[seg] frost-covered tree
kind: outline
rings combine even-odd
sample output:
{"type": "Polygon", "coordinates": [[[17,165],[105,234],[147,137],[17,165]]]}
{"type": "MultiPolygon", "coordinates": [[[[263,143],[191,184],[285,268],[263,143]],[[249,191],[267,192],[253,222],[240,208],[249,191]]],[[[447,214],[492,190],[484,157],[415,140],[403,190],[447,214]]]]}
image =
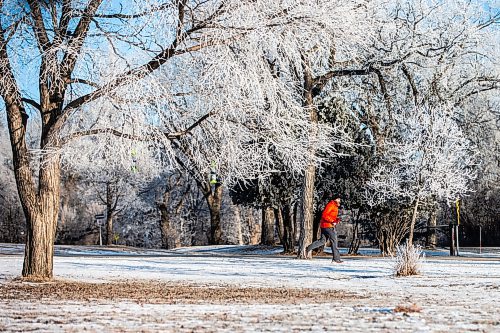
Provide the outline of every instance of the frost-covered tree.
{"type": "Polygon", "coordinates": [[[266,245],[274,245],[276,240],[275,234],[277,234],[280,241],[284,248],[285,253],[295,253],[297,217],[296,208],[300,200],[301,186],[301,179],[296,179],[282,170],[274,173],[266,177],[244,181],[235,184],[230,190],[230,196],[235,204],[258,208],[262,211],[262,230],[260,243],[266,245]]]}
{"type": "Polygon", "coordinates": [[[188,246],[192,244],[191,238],[192,230],[187,225],[185,216],[186,206],[188,205],[193,192],[193,185],[188,176],[184,178],[182,173],[172,173],[166,177],[166,185],[162,184],[159,188],[162,193],[156,204],[160,212],[160,228],[162,244],[162,248],[169,249],[175,248],[183,244],[182,239],[183,234],[189,237],[189,241],[188,246]]]}
{"type": "Polygon", "coordinates": [[[419,205],[427,199],[434,198],[445,201],[449,204],[458,200],[471,190],[471,182],[476,176],[475,168],[478,162],[473,148],[452,117],[453,108],[449,109],[444,107],[439,109],[422,106],[408,112],[403,112],[398,115],[394,137],[386,143],[383,159],[367,184],[370,190],[368,198],[369,204],[373,205],[394,199],[407,202],[413,206],[413,212],[410,224],[409,245],[413,240],[413,233],[419,205]]]}
{"type": "Polygon", "coordinates": [[[10,148],[8,144],[8,134],[3,121],[0,120],[0,240],[4,242],[22,242],[25,230],[21,207],[19,201],[14,175],[12,168],[12,156],[10,148]]]}
{"type": "MultiPolygon", "coordinates": [[[[299,68],[313,68],[316,60],[324,61],[325,57],[310,57],[307,64],[302,56],[306,52],[330,54],[332,36],[337,37],[336,53],[347,55],[367,32],[366,1],[318,1],[304,0],[295,2],[215,0],[211,1],[182,0],[162,2],[158,1],[106,2],[99,0],[77,1],[56,1],[4,0],[0,3],[1,18],[0,49],[0,93],[6,109],[16,180],[27,224],[27,238],[23,276],[35,279],[52,278],[53,244],[60,200],[59,184],[62,154],[67,142],[90,136],[85,154],[104,144],[98,135],[114,136],[122,140],[160,142],[154,149],[165,164],[176,167],[174,142],[191,134],[194,143],[218,143],[222,155],[230,157],[225,180],[273,168],[266,156],[266,142],[273,141],[290,168],[298,172],[317,160],[311,149],[321,149],[331,131],[327,128],[317,130],[317,124],[303,110],[311,110],[310,88],[307,96],[289,80],[277,80],[273,66],[286,76],[303,77],[299,68]],[[111,102],[120,103],[110,122],[96,113],[102,103],[111,102]],[[33,147],[27,143],[28,123],[39,121],[41,129],[33,147]],[[206,124],[215,140],[196,131],[206,124]],[[123,123],[134,123],[133,132],[122,131],[123,123]],[[266,123],[265,129],[254,124],[266,123]],[[33,77],[39,83],[33,88],[33,77]],[[117,56],[108,57],[110,51],[117,56]]],[[[194,161],[206,168],[206,158],[193,149],[194,161]]]]}
{"type": "MultiPolygon", "coordinates": [[[[500,14],[487,4],[467,1],[424,1],[396,0],[387,2],[375,14],[383,24],[378,25],[371,45],[358,54],[358,62],[362,68],[371,69],[371,75],[342,77],[333,81],[336,91],[344,96],[344,99],[353,104],[361,120],[370,131],[379,154],[383,154],[384,143],[394,129],[397,110],[424,104],[438,106],[446,102],[456,108],[452,118],[457,120],[462,130],[466,130],[467,119],[475,118],[468,115],[473,110],[478,110],[474,114],[486,114],[475,106],[473,101],[479,97],[498,94],[499,83],[498,62],[498,33],[497,26],[500,14]]],[[[379,213],[385,212],[389,219],[398,213],[387,210],[391,205],[383,208],[379,213]]],[[[489,96],[487,104],[495,104],[489,96]]],[[[430,214],[436,216],[437,210],[430,214]]]]}
{"type": "MultiPolygon", "coordinates": [[[[491,26],[498,22],[499,15],[486,5],[467,1],[423,1],[396,0],[386,1],[375,9],[367,8],[372,23],[367,31],[365,43],[358,44],[354,52],[347,56],[333,47],[328,61],[323,61],[319,71],[309,70],[307,53],[303,58],[305,64],[303,86],[305,106],[309,102],[315,108],[310,108],[313,123],[317,117],[317,106],[321,96],[333,90],[355,105],[363,122],[367,125],[378,148],[382,149],[384,141],[394,126],[395,107],[410,106],[426,101],[431,104],[447,101],[460,105],[464,100],[479,93],[498,88],[497,53],[491,45],[495,45],[495,29],[491,26]]],[[[302,230],[309,230],[312,213],[312,181],[316,172],[312,163],[306,171],[306,189],[304,199],[304,223],[302,230]]],[[[300,236],[302,245],[311,233],[307,231],[300,236]]]]}
{"type": "MultiPolygon", "coordinates": [[[[342,198],[342,210],[349,213],[349,217],[344,220],[352,223],[352,238],[350,252],[356,253],[360,243],[359,233],[360,221],[364,220],[368,208],[364,200],[364,186],[372,170],[374,153],[376,144],[371,136],[370,128],[363,122],[354,106],[348,105],[342,97],[334,93],[326,97],[324,102],[319,107],[320,122],[345,123],[343,130],[349,144],[334,143],[338,156],[322,164],[317,176],[315,187],[316,188],[314,229],[318,238],[319,227],[322,210],[331,198],[339,194],[342,198]]],[[[342,233],[349,230],[343,222],[338,230],[342,233]]]]}

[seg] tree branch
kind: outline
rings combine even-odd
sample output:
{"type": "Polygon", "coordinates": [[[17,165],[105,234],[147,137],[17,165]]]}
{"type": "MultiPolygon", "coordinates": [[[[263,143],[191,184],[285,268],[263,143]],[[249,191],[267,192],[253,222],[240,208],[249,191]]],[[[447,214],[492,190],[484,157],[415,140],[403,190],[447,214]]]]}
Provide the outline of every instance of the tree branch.
{"type": "Polygon", "coordinates": [[[65,137],[60,140],[61,145],[65,144],[70,141],[79,138],[86,136],[89,136],[103,134],[110,134],[118,137],[135,141],[148,141],[153,139],[151,138],[147,138],[139,136],[121,132],[117,130],[110,128],[100,128],[98,129],[91,129],[72,133],[65,137]]]}
{"type": "Polygon", "coordinates": [[[98,14],[94,15],[95,18],[114,19],[133,19],[143,17],[152,13],[164,10],[172,6],[172,4],[170,3],[164,3],[162,4],[154,7],[149,10],[145,11],[135,14],[122,14],[120,9],[120,13],[108,14],[98,14]]]}
{"type": "Polygon", "coordinates": [[[175,139],[187,134],[189,134],[191,130],[200,125],[200,124],[211,116],[215,114],[215,112],[209,112],[200,118],[187,128],[181,131],[166,133],[165,134],[168,139],[175,139]]]}
{"type": "Polygon", "coordinates": [[[21,101],[25,103],[29,104],[35,108],[39,111],[41,112],[41,106],[35,101],[31,99],[25,98],[21,98],[21,101]]]}
{"type": "MultiPolygon", "coordinates": [[[[62,145],[68,142],[81,137],[88,136],[103,134],[110,134],[122,138],[135,141],[151,141],[155,139],[152,137],[144,137],[121,132],[112,128],[98,128],[75,132],[61,139],[60,142],[62,145]]],[[[211,116],[215,114],[215,112],[209,112],[201,117],[192,124],[187,128],[181,131],[172,132],[168,133],[164,133],[166,138],[170,140],[177,139],[183,136],[188,134],[196,127],[211,116]]]]}
{"type": "Polygon", "coordinates": [[[79,83],[84,84],[91,86],[95,88],[100,88],[100,87],[97,83],[84,79],[75,78],[71,79],[67,79],[66,82],[69,84],[79,83]]]}
{"type": "Polygon", "coordinates": [[[373,68],[373,71],[377,76],[380,87],[381,90],[385,100],[386,106],[390,115],[392,109],[392,105],[390,96],[387,89],[386,83],[380,70],[376,68],[373,68]]]}
{"type": "Polygon", "coordinates": [[[414,81],[413,76],[410,72],[409,69],[406,64],[403,64],[401,68],[403,73],[407,79],[410,85],[414,98],[414,105],[417,105],[418,101],[418,90],[414,81]]]}
{"type": "Polygon", "coordinates": [[[39,1],[35,0],[30,0],[28,1],[31,11],[31,15],[34,21],[33,30],[40,50],[42,54],[47,51],[50,46],[50,41],[48,37],[46,28],[44,24],[43,17],[39,4],[39,1]]]}
{"type": "Polygon", "coordinates": [[[92,18],[95,14],[98,8],[101,4],[103,0],[91,0],[85,9],[83,15],[73,33],[71,39],[68,44],[69,44],[68,48],[72,52],[66,52],[61,63],[61,67],[65,70],[63,77],[70,78],[72,73],[78,57],[80,55],[81,51],[84,41],[89,29],[90,23],[92,18]]]}
{"type": "Polygon", "coordinates": [[[373,67],[369,67],[365,69],[351,69],[337,70],[331,71],[314,79],[314,89],[321,91],[328,82],[328,81],[334,77],[349,76],[368,75],[374,72],[373,67]]]}

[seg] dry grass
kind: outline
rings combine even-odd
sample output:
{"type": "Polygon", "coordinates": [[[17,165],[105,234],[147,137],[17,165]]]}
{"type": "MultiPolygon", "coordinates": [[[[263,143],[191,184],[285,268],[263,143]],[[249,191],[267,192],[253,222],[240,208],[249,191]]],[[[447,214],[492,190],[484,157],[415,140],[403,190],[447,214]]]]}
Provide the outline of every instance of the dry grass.
{"type": "Polygon", "coordinates": [[[212,286],[177,284],[153,281],[136,282],[92,283],[58,281],[37,284],[15,281],[5,284],[0,284],[0,299],[6,299],[76,301],[121,301],[125,300],[151,304],[197,303],[224,304],[230,303],[239,304],[297,304],[301,302],[314,303],[323,303],[326,294],[331,299],[359,298],[359,296],[343,292],[332,290],[280,288],[258,288],[227,286],[212,286]]]}
{"type": "Polygon", "coordinates": [[[413,244],[409,245],[407,241],[404,245],[397,246],[395,259],[394,274],[397,276],[404,276],[419,275],[419,260],[422,255],[422,250],[420,246],[414,246],[413,244]]]}
{"type": "Polygon", "coordinates": [[[399,305],[394,308],[394,312],[407,313],[418,313],[422,311],[422,308],[417,305],[414,303],[410,305],[399,305]]]}

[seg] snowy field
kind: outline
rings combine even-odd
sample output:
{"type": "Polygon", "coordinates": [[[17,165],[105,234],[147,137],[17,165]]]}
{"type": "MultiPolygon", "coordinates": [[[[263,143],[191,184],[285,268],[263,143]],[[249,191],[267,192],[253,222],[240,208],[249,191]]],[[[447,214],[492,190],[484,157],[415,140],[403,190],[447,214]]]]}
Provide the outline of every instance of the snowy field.
{"type": "Polygon", "coordinates": [[[372,256],[344,257],[344,264],[332,264],[330,257],[316,257],[312,260],[301,260],[279,254],[279,248],[228,246],[186,248],[168,251],[113,247],[109,248],[57,246],[54,268],[55,282],[34,284],[19,281],[23,258],[23,245],[0,244],[0,331],[17,332],[35,331],[60,332],[301,332],[500,332],[500,252],[492,249],[483,255],[464,252],[467,257],[451,258],[443,251],[429,253],[423,262],[421,275],[403,278],[392,277],[392,259],[374,256],[377,251],[367,250],[361,252],[372,256]]]}

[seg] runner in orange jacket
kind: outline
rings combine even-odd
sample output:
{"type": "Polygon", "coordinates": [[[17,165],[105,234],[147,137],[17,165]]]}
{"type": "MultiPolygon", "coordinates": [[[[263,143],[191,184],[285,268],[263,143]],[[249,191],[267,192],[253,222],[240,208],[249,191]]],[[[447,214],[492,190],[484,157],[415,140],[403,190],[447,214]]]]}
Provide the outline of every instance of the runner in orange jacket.
{"type": "Polygon", "coordinates": [[[338,210],[340,203],[340,198],[336,197],[335,199],[330,201],[326,206],[322,213],[320,222],[321,234],[321,238],[317,240],[311,244],[306,248],[307,253],[307,257],[310,258],[312,254],[312,250],[325,245],[328,239],[330,239],[333,258],[332,262],[334,261],[338,263],[344,262],[340,258],[340,254],[338,248],[338,241],[337,237],[336,226],[340,221],[338,214],[338,210]]]}
{"type": "Polygon", "coordinates": [[[340,204],[340,198],[336,198],[335,200],[331,200],[326,206],[322,213],[321,219],[320,222],[320,227],[323,228],[332,228],[336,226],[340,221],[338,217],[338,208],[340,204]]]}

